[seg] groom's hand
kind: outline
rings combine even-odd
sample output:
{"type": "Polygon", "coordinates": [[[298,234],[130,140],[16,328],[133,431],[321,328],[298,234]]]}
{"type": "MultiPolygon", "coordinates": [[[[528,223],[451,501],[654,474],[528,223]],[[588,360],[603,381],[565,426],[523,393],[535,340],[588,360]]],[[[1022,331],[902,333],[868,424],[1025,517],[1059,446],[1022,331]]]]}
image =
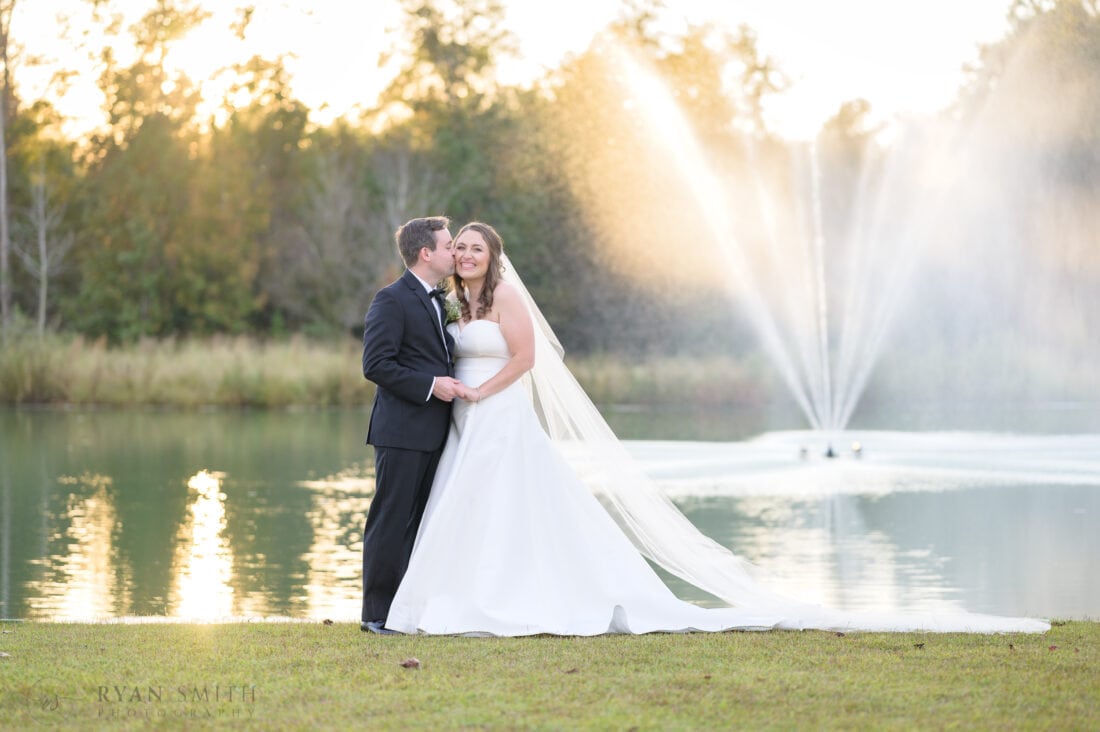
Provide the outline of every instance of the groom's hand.
{"type": "Polygon", "coordinates": [[[466,387],[459,381],[450,377],[442,376],[435,378],[434,384],[432,390],[432,395],[441,400],[447,402],[451,402],[457,397],[462,397],[466,387]]]}

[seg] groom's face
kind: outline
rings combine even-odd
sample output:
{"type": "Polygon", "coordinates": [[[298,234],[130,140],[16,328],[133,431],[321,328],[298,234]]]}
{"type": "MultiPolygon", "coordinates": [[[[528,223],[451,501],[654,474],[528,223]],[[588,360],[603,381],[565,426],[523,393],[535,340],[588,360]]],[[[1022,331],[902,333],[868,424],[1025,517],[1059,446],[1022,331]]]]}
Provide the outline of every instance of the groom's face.
{"type": "Polygon", "coordinates": [[[431,253],[430,258],[434,273],[438,275],[438,279],[442,279],[453,274],[455,269],[453,242],[450,232],[445,228],[434,232],[435,244],[435,250],[431,253]]]}

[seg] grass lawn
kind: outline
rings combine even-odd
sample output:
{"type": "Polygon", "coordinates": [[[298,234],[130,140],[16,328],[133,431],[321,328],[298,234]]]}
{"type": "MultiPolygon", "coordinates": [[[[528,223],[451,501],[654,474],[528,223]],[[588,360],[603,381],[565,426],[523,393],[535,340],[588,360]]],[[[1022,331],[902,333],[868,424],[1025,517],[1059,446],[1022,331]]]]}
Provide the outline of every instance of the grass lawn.
{"type": "Polygon", "coordinates": [[[1048,634],[1010,636],[788,632],[510,639],[374,636],[346,623],[248,623],[223,625],[6,623],[0,629],[0,726],[9,729],[66,725],[103,728],[228,726],[257,729],[324,728],[779,728],[995,728],[1100,729],[1100,623],[1071,622],[1057,625],[1048,634]],[[419,659],[419,669],[401,665],[409,658],[419,659]]]}

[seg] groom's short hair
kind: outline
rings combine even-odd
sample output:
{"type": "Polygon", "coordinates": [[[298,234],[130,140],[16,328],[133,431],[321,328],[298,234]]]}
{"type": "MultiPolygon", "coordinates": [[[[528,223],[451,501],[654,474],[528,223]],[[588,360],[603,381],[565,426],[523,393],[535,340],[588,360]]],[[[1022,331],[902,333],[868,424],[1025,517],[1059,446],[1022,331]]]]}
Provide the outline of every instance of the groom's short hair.
{"type": "Polygon", "coordinates": [[[447,228],[450,224],[449,218],[444,216],[413,218],[401,226],[395,233],[395,238],[400,256],[408,267],[414,266],[418,258],[420,249],[427,247],[434,252],[436,245],[434,233],[447,228]]]}

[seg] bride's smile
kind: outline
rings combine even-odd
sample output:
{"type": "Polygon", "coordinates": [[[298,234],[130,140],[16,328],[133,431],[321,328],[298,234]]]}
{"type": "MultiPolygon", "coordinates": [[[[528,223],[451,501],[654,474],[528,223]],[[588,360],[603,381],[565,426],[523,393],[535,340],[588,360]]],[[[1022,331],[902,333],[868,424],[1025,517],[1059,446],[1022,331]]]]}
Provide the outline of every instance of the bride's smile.
{"type": "Polygon", "coordinates": [[[488,246],[479,232],[471,230],[462,234],[455,244],[455,253],[456,271],[464,280],[479,279],[485,276],[488,268],[490,257],[488,246]]]}

